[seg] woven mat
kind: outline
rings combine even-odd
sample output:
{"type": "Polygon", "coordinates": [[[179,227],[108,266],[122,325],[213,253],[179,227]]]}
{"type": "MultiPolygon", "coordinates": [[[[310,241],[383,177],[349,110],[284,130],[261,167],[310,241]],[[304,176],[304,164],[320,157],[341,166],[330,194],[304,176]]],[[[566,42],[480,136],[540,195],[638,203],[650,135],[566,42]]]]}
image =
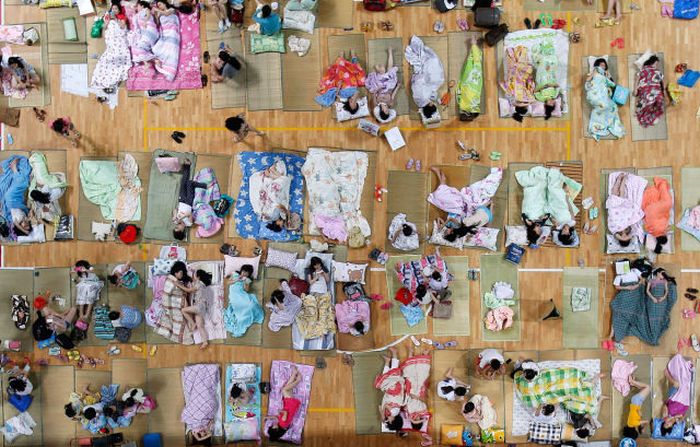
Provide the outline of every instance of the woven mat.
{"type": "Polygon", "coordinates": [[[467,336],[471,335],[470,328],[470,284],[467,278],[467,271],[469,267],[469,262],[467,257],[463,256],[445,256],[444,259],[450,272],[456,278],[450,283],[449,287],[452,292],[450,299],[452,302],[453,313],[451,318],[447,319],[433,318],[432,333],[437,336],[467,336]]]}
{"type": "MultiPolygon", "coordinates": [[[[428,210],[426,198],[429,193],[430,174],[419,172],[391,170],[388,173],[387,188],[388,192],[384,200],[386,204],[386,234],[393,218],[399,213],[404,213],[408,222],[412,222],[416,225],[421,242],[419,248],[408,253],[422,253],[426,238],[431,230],[431,224],[427,226],[428,210]],[[408,190],[411,194],[405,194],[408,190]]],[[[387,242],[386,250],[391,253],[405,253],[394,248],[391,244],[387,242]]]]}
{"type": "Polygon", "coordinates": [[[24,24],[25,28],[34,27],[38,32],[40,37],[39,41],[39,45],[29,46],[9,45],[13,52],[18,53],[30,64],[34,67],[40,77],[41,85],[37,88],[31,90],[27,96],[23,99],[8,98],[8,105],[13,108],[28,107],[43,107],[51,103],[51,80],[49,67],[48,40],[48,28],[46,23],[31,23],[24,24]]]}
{"type": "Polygon", "coordinates": [[[516,163],[509,163],[508,168],[507,184],[508,198],[508,216],[507,225],[523,225],[522,216],[523,188],[518,184],[516,177],[516,173],[520,171],[527,170],[535,166],[542,165],[541,163],[535,163],[520,162],[516,163]]]}
{"type": "Polygon", "coordinates": [[[353,0],[323,0],[319,2],[318,10],[316,14],[316,22],[314,26],[324,28],[333,28],[352,29],[355,7],[353,0]]]}
{"type": "MultiPolygon", "coordinates": [[[[593,138],[589,131],[589,125],[592,108],[586,98],[586,92],[585,88],[582,88],[582,98],[581,102],[582,108],[583,132],[584,138],[593,138]]],[[[614,80],[619,80],[618,62],[616,56],[608,56],[607,59],[608,71],[614,80]]],[[[589,69],[588,56],[583,56],[581,59],[582,75],[584,80],[590,71],[589,69]]],[[[618,140],[615,136],[609,134],[599,139],[601,140],[618,140]]]]}
{"type": "Polygon", "coordinates": [[[163,445],[181,445],[184,441],[185,426],[180,421],[181,412],[184,407],[184,397],[181,386],[182,381],[181,374],[182,368],[150,368],[146,370],[147,378],[147,388],[150,395],[157,396],[158,407],[148,414],[148,431],[161,433],[163,440],[163,445]]]}
{"type": "MultiPolygon", "coordinates": [[[[448,36],[442,35],[444,36],[417,36],[423,41],[425,45],[433,50],[437,55],[442,64],[446,78],[448,76],[449,62],[449,51],[448,36]]],[[[409,100],[409,119],[420,121],[420,117],[418,113],[418,108],[412,98],[409,100]]],[[[440,111],[442,121],[448,120],[451,114],[450,108],[440,111]]],[[[450,80],[446,79],[446,82],[439,88],[437,96],[439,99],[447,90],[447,83],[450,80]]]]}
{"type": "MultiPolygon", "coordinates": [[[[134,307],[142,312],[145,310],[145,292],[147,280],[147,271],[144,262],[131,262],[131,266],[137,273],[141,280],[140,284],[134,289],[128,289],[124,287],[119,287],[112,284],[107,280],[105,281],[106,285],[109,307],[115,311],[119,311],[121,305],[125,305],[134,307]]],[[[142,324],[131,330],[130,343],[144,343],[146,340],[146,325],[142,324]]],[[[118,264],[109,264],[105,270],[109,275],[118,264]]]]}
{"type": "Polygon", "coordinates": [[[387,290],[387,295],[393,304],[389,311],[390,315],[390,333],[393,336],[428,334],[427,316],[416,325],[410,328],[400,310],[400,304],[392,299],[396,296],[396,291],[402,287],[397,277],[394,267],[398,262],[407,262],[421,259],[421,255],[405,255],[401,256],[390,256],[386,264],[387,268],[386,272],[387,290]]]}
{"type": "MultiPolygon", "coordinates": [[[[468,40],[473,36],[478,39],[484,37],[482,32],[451,32],[447,34],[448,40],[448,58],[447,77],[448,81],[455,81],[458,86],[464,64],[465,66],[469,54],[471,45],[468,40]]],[[[482,51],[482,78],[483,82],[482,87],[480,114],[486,113],[486,75],[485,71],[486,65],[482,51]]],[[[450,110],[458,117],[460,112],[457,100],[457,87],[452,92],[450,103],[450,110]]],[[[483,50],[483,44],[479,46],[483,50]]]]}
{"type": "Polygon", "coordinates": [[[398,115],[408,115],[409,111],[409,99],[405,84],[403,64],[403,43],[400,37],[394,38],[387,38],[369,39],[367,46],[368,55],[366,68],[368,72],[374,71],[374,66],[379,65],[386,66],[388,57],[387,52],[389,48],[393,48],[394,52],[394,66],[398,68],[397,75],[397,79],[399,87],[394,100],[394,108],[398,115]]]}
{"type": "MultiPolygon", "coordinates": [[[[459,350],[435,350],[432,352],[431,383],[430,390],[436,392],[438,384],[445,376],[446,372],[452,367],[452,376],[461,381],[466,383],[470,383],[468,379],[468,369],[469,351],[459,350]]],[[[465,421],[461,414],[460,407],[463,403],[461,402],[453,402],[437,397],[433,397],[432,414],[432,419],[431,423],[437,433],[441,435],[441,427],[446,424],[464,425],[465,421]]],[[[444,444],[442,439],[438,438],[438,444],[444,444]]]]}
{"type": "MultiPolygon", "coordinates": [[[[315,30],[313,36],[303,35],[304,38],[310,39],[311,45],[307,54],[300,58],[296,52],[289,51],[282,56],[282,73],[283,103],[285,111],[318,111],[322,108],[314,99],[317,93],[321,77],[321,65],[320,32],[315,30]]],[[[285,31],[285,41],[291,34],[298,34],[298,31],[285,31]]]]}
{"type": "Polygon", "coordinates": [[[484,293],[491,291],[493,284],[498,281],[503,281],[511,285],[515,293],[514,298],[516,305],[512,307],[514,311],[514,320],[513,324],[510,328],[496,332],[486,329],[483,323],[481,324],[482,336],[482,340],[487,342],[506,341],[520,341],[521,337],[521,319],[520,304],[521,298],[519,292],[519,277],[517,265],[507,262],[502,254],[494,254],[492,255],[482,255],[480,259],[480,286],[481,294],[480,298],[481,304],[481,318],[485,316],[488,310],[484,304],[483,297],[484,293]]]}
{"type": "MultiPolygon", "coordinates": [[[[664,105],[664,113],[657,123],[653,126],[645,128],[640,125],[635,114],[635,105],[636,99],[632,96],[630,108],[630,117],[632,141],[644,141],[667,140],[668,136],[667,116],[668,110],[664,105]]],[[[642,55],[637,53],[627,55],[628,75],[628,86],[635,86],[637,78],[637,70],[634,62],[642,55]]],[[[662,74],[665,74],[664,63],[664,53],[655,53],[659,59],[658,66],[662,74]]]]}
{"type": "Polygon", "coordinates": [[[250,38],[248,33],[245,34],[246,44],[246,91],[248,107],[248,111],[282,109],[283,105],[282,78],[282,55],[279,53],[270,53],[250,54],[250,38]]]}
{"type": "Polygon", "coordinates": [[[593,268],[565,268],[562,277],[563,285],[562,305],[563,325],[563,346],[568,349],[587,348],[593,349],[598,347],[599,337],[599,311],[598,307],[600,284],[598,267],[593,268]],[[574,287],[581,287],[588,288],[591,293],[591,306],[588,311],[574,312],[572,308],[571,295],[574,287]]]}
{"type": "MultiPolygon", "coordinates": [[[[147,385],[147,361],[144,359],[115,359],[112,360],[112,381],[120,385],[120,389],[125,391],[129,388],[134,387],[144,389],[147,393],[151,393],[147,385]]],[[[142,439],[143,435],[148,433],[148,417],[145,415],[137,415],[132,421],[129,427],[119,428],[124,434],[125,439],[142,439]]]]}
{"type": "Polygon", "coordinates": [[[328,63],[331,64],[336,60],[340,53],[344,53],[347,59],[350,57],[350,49],[354,52],[358,58],[359,64],[367,69],[366,47],[364,34],[342,34],[340,35],[329,35],[327,41],[327,51],[328,63]]]}
{"type": "Polygon", "coordinates": [[[80,16],[78,8],[52,8],[46,10],[46,16],[48,31],[48,58],[49,64],[74,64],[87,63],[87,56],[88,46],[87,42],[86,19],[80,16]],[[65,41],[64,34],[63,20],[73,18],[76,24],[78,41],[65,41]]]}
{"type": "Polygon", "coordinates": [[[38,431],[43,431],[43,446],[68,446],[76,434],[76,424],[66,420],[63,404],[56,404],[65,402],[70,393],[76,391],[74,367],[69,365],[61,366],[49,366],[41,368],[41,375],[38,382],[41,389],[41,401],[45,403],[42,407],[42,414],[41,421],[36,421],[41,425],[37,427],[38,431]]]}
{"type": "Polygon", "coordinates": [[[382,393],[374,387],[374,378],[382,372],[384,362],[379,353],[373,352],[368,353],[359,353],[353,354],[354,365],[352,367],[352,376],[353,392],[355,411],[355,431],[357,435],[377,434],[381,434],[381,422],[377,409],[382,401],[382,393]]]}
{"type": "MultiPolygon", "coordinates": [[[[196,168],[194,171],[194,175],[202,169],[207,168],[213,168],[218,182],[221,194],[229,194],[229,186],[232,157],[227,155],[205,154],[198,154],[197,159],[196,168]]],[[[197,236],[197,227],[192,231],[190,236],[193,243],[208,244],[217,244],[221,245],[224,242],[226,234],[225,224],[214,236],[206,238],[201,238],[197,236]]]]}
{"type": "Polygon", "coordinates": [[[219,44],[223,42],[230,47],[234,55],[238,58],[243,59],[241,69],[234,79],[226,79],[222,82],[218,83],[211,83],[211,99],[212,109],[235,108],[242,108],[246,106],[246,68],[247,64],[244,59],[244,47],[243,40],[237,28],[232,27],[223,33],[219,33],[218,28],[218,24],[213,14],[207,14],[205,18],[206,24],[206,29],[207,49],[212,59],[219,53],[219,44]]]}
{"type": "MultiPolygon", "coordinates": [[[[612,434],[615,439],[622,437],[622,431],[625,426],[629,412],[629,406],[631,399],[639,390],[631,388],[630,393],[623,397],[616,389],[612,394],[612,434]]],[[[612,365],[618,359],[636,364],[637,368],[634,373],[636,380],[642,383],[648,384],[652,384],[651,369],[651,357],[648,355],[629,355],[625,357],[613,356],[612,361],[612,365]]],[[[651,407],[651,396],[648,396],[644,402],[641,412],[642,416],[642,420],[650,420],[652,416],[651,407]]],[[[650,430],[647,429],[642,432],[641,437],[648,438],[650,430]]]]}
{"type": "MultiPolygon", "coordinates": [[[[681,209],[681,213],[688,209],[697,205],[700,201],[700,168],[684,167],[681,170],[681,184],[680,189],[681,209]]],[[[700,251],[700,241],[684,231],[681,231],[681,249],[684,251],[700,251]]]]}
{"type": "MultiPolygon", "coordinates": [[[[497,246],[502,246],[504,239],[504,233],[503,228],[506,222],[506,217],[508,206],[508,184],[507,180],[509,175],[509,169],[504,169],[501,183],[495,194],[492,198],[492,220],[488,227],[495,228],[500,230],[497,240],[497,246]]],[[[470,171],[469,184],[473,184],[487,177],[491,171],[491,167],[482,165],[472,165],[470,171]]]]}
{"type": "MultiPolygon", "coordinates": [[[[632,11],[630,7],[633,2],[637,4],[640,9],[643,9],[644,2],[640,1],[630,0],[619,0],[622,5],[622,10],[623,14],[631,13],[632,11]]],[[[598,4],[597,9],[599,13],[606,13],[607,11],[608,4],[607,0],[597,0],[598,4]]]]}
{"type": "MultiPolygon", "coordinates": [[[[148,206],[148,194],[151,170],[152,158],[151,152],[141,151],[126,151],[118,153],[117,160],[120,161],[124,159],[125,154],[129,154],[133,156],[138,166],[138,176],[141,182],[141,186],[142,190],[140,194],[141,210],[141,219],[133,222],[140,228],[143,229],[145,224],[148,206]]],[[[142,240],[142,233],[140,233],[136,241],[142,240]]]]}

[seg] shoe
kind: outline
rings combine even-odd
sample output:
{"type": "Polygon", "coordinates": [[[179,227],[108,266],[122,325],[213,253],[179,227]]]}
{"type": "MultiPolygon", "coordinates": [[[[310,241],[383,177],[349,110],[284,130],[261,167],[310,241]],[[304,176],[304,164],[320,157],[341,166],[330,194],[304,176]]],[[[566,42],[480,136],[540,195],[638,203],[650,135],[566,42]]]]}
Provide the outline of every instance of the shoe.
{"type": "Polygon", "coordinates": [[[416,161],[412,158],[410,158],[407,162],[405,166],[406,170],[410,170],[413,169],[415,162],[416,161]]]}
{"type": "Polygon", "coordinates": [[[202,74],[201,77],[201,79],[202,87],[206,87],[208,83],[208,76],[206,74],[202,74]]]}
{"type": "Polygon", "coordinates": [[[171,137],[176,143],[181,144],[183,142],[181,138],[174,133],[170,135],[172,136],[171,137]]]}
{"type": "Polygon", "coordinates": [[[210,53],[207,51],[206,50],[203,54],[203,62],[205,63],[209,63],[210,59],[210,53]]]}
{"type": "Polygon", "coordinates": [[[411,342],[413,343],[415,347],[419,347],[420,345],[420,343],[416,337],[412,335],[410,338],[411,342]]]}
{"type": "Polygon", "coordinates": [[[417,172],[421,171],[422,167],[422,164],[420,160],[416,160],[415,163],[415,171],[417,172]]]}
{"type": "Polygon", "coordinates": [[[439,342],[435,342],[433,346],[437,349],[439,350],[443,350],[445,349],[445,345],[439,342]]]}
{"type": "Polygon", "coordinates": [[[532,29],[532,23],[530,18],[525,18],[524,21],[524,23],[527,28],[528,29],[532,29]]]}
{"type": "Polygon", "coordinates": [[[687,288],[686,291],[688,293],[695,294],[699,293],[698,289],[694,288],[687,288]]]}
{"type": "Polygon", "coordinates": [[[688,293],[687,293],[683,296],[689,300],[693,301],[698,298],[696,297],[698,296],[688,293]]]}
{"type": "Polygon", "coordinates": [[[445,347],[447,348],[456,347],[458,344],[458,342],[453,340],[445,343],[445,347]]]}
{"type": "Polygon", "coordinates": [[[429,345],[433,345],[435,343],[430,339],[426,338],[422,338],[419,340],[425,344],[429,345]]]}
{"type": "Polygon", "coordinates": [[[178,131],[174,131],[173,134],[181,138],[185,138],[186,136],[186,134],[182,132],[178,131]]]}

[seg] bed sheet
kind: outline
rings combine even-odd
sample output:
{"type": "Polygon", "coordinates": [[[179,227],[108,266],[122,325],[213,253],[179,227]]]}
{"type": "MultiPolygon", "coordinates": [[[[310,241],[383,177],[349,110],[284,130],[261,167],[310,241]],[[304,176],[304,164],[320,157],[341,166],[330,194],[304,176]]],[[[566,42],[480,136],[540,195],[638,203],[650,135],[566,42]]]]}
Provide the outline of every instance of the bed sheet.
{"type": "MultiPolygon", "coordinates": [[[[542,28],[534,30],[521,30],[512,32],[506,35],[503,44],[503,52],[509,48],[519,46],[525,46],[528,50],[528,54],[531,55],[533,48],[546,40],[551,40],[555,47],[558,56],[563,63],[559,64],[557,76],[562,96],[561,113],[566,114],[569,110],[569,91],[568,79],[569,41],[568,33],[561,30],[557,30],[546,28],[542,28]]],[[[503,58],[502,71],[499,75],[499,80],[504,78],[507,71],[507,58],[503,58]]]]}
{"type": "MultiPolygon", "coordinates": [[[[143,64],[135,65],[130,69],[127,84],[127,90],[177,90],[202,89],[200,50],[200,15],[198,9],[194,13],[188,15],[177,12],[180,21],[181,41],[177,75],[173,81],[169,81],[161,74],[153,75],[154,69],[143,64]]],[[[126,11],[131,23],[134,11],[129,7],[126,11]]]]}
{"type": "Polygon", "coordinates": [[[292,233],[285,230],[278,233],[273,232],[260,222],[258,217],[254,212],[249,197],[249,181],[252,174],[263,170],[280,160],[284,161],[287,167],[287,172],[293,177],[290,188],[290,211],[303,217],[304,195],[304,180],[301,170],[304,163],[304,158],[297,155],[281,153],[261,152],[243,152],[238,155],[238,160],[242,174],[242,179],[239,193],[234,212],[237,233],[243,238],[250,239],[260,239],[284,242],[294,241],[300,239],[302,231],[292,233]]]}
{"type": "MultiPolygon", "coordinates": [[[[516,390],[514,388],[513,397],[513,415],[512,413],[513,422],[512,435],[519,436],[527,435],[529,431],[529,424],[534,418],[535,409],[526,407],[519,398],[516,390]]],[[[541,370],[563,367],[574,367],[596,376],[601,373],[601,365],[599,359],[583,359],[585,360],[567,361],[548,361],[536,362],[541,370]]],[[[559,421],[564,422],[566,418],[566,414],[561,408],[557,408],[555,415],[559,421]]],[[[601,391],[600,380],[596,385],[596,395],[601,396],[601,391]]],[[[510,383],[510,386],[515,387],[515,383],[510,383]]]]}
{"type": "MultiPolygon", "coordinates": [[[[311,391],[311,387],[314,371],[314,367],[310,365],[297,364],[286,361],[274,360],[271,366],[270,380],[272,389],[269,396],[269,402],[268,415],[277,416],[282,408],[282,396],[281,391],[291,374],[291,367],[296,365],[303,378],[294,390],[293,396],[301,401],[301,406],[288,431],[282,436],[281,440],[291,442],[297,444],[301,444],[306,415],[308,410],[311,391]]],[[[265,433],[271,424],[271,422],[266,422],[265,427],[265,433]]]]}
{"type": "Polygon", "coordinates": [[[227,442],[241,441],[240,437],[242,424],[245,419],[247,419],[243,413],[251,413],[255,415],[257,429],[258,439],[260,439],[260,423],[262,420],[262,398],[259,385],[262,379],[262,370],[260,366],[252,364],[243,364],[233,363],[227,365],[226,369],[224,398],[226,402],[224,428],[227,442]],[[254,387],[254,398],[246,405],[235,407],[228,402],[230,391],[234,383],[233,377],[239,367],[247,368],[251,366],[255,367],[255,381],[247,384],[250,387],[254,387]]]}

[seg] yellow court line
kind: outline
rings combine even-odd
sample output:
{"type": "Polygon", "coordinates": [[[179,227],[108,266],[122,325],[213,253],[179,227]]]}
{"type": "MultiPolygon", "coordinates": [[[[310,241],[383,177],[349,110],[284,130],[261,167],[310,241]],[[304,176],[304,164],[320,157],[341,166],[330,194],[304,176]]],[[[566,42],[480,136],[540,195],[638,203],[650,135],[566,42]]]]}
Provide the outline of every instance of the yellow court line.
{"type": "MultiPolygon", "coordinates": [[[[516,127],[448,127],[432,129],[428,129],[421,127],[399,127],[403,131],[491,131],[502,132],[511,131],[516,132],[520,131],[533,132],[567,132],[570,128],[568,127],[530,127],[526,128],[516,127]]],[[[266,132],[275,131],[352,131],[359,130],[355,127],[260,127],[259,129],[266,132]]],[[[224,131],[228,129],[221,127],[146,127],[143,131],[173,131],[177,130],[184,131],[224,131]]]]}
{"type": "Polygon", "coordinates": [[[571,122],[567,120],[566,132],[567,130],[566,151],[566,160],[569,161],[571,160],[571,145],[572,141],[571,128],[571,122]]]}
{"type": "Polygon", "coordinates": [[[571,12],[567,12],[566,15],[566,31],[570,33],[571,33],[572,29],[572,23],[571,12]]]}
{"type": "Polygon", "coordinates": [[[145,97],[143,100],[143,148],[144,152],[148,150],[148,137],[147,116],[148,102],[145,97]]]}

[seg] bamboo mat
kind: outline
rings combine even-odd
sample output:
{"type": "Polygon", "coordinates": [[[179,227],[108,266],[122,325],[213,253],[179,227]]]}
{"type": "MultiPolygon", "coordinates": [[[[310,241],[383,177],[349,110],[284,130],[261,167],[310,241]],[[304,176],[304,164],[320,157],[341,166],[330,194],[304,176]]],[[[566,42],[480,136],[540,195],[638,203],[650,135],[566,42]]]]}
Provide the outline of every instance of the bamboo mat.
{"type": "Polygon", "coordinates": [[[242,108],[246,106],[246,77],[247,79],[246,68],[247,64],[244,55],[245,51],[242,37],[237,28],[232,27],[223,33],[218,32],[218,24],[212,13],[205,16],[206,28],[206,39],[207,49],[212,60],[216,57],[220,50],[219,46],[222,42],[229,46],[235,56],[241,60],[241,69],[233,79],[226,79],[222,82],[216,83],[211,82],[211,101],[212,109],[235,108],[242,108]]]}
{"type": "MultiPolygon", "coordinates": [[[[681,167],[681,184],[680,188],[681,212],[700,204],[700,168],[694,167],[681,167]]],[[[700,241],[685,231],[681,231],[681,249],[684,251],[700,251],[700,241]]]]}
{"type": "MultiPolygon", "coordinates": [[[[322,108],[314,99],[317,93],[321,76],[321,65],[320,32],[316,29],[311,37],[305,34],[304,38],[310,39],[311,43],[309,50],[302,58],[296,53],[288,50],[282,57],[282,72],[283,106],[284,111],[318,111],[322,108]]],[[[285,38],[295,33],[297,31],[285,31],[285,38]]]]}
{"type": "MultiPolygon", "coordinates": [[[[30,107],[43,107],[51,103],[51,79],[49,67],[49,55],[48,50],[49,46],[48,27],[46,23],[29,23],[24,25],[25,29],[33,27],[39,32],[39,40],[38,45],[30,46],[21,45],[21,54],[25,61],[32,65],[35,69],[40,77],[41,84],[38,88],[32,89],[24,99],[8,98],[8,105],[13,108],[30,107]]],[[[14,51],[19,51],[20,46],[10,45],[10,48],[14,51]]]]}
{"type": "Polygon", "coordinates": [[[416,225],[421,243],[418,249],[408,252],[396,250],[390,243],[386,245],[386,250],[391,253],[421,253],[425,245],[425,240],[429,235],[432,225],[427,223],[428,209],[426,198],[429,193],[430,174],[420,172],[388,170],[387,188],[388,192],[384,199],[386,206],[386,222],[387,226],[385,232],[388,236],[388,230],[392,220],[397,214],[402,213],[406,214],[406,220],[416,225]],[[405,194],[408,190],[411,194],[405,194]]]}
{"type": "Polygon", "coordinates": [[[282,109],[283,105],[282,78],[282,54],[272,52],[255,54],[250,53],[250,41],[249,34],[246,32],[246,54],[245,58],[246,64],[246,90],[248,109],[250,111],[282,109]]]}

